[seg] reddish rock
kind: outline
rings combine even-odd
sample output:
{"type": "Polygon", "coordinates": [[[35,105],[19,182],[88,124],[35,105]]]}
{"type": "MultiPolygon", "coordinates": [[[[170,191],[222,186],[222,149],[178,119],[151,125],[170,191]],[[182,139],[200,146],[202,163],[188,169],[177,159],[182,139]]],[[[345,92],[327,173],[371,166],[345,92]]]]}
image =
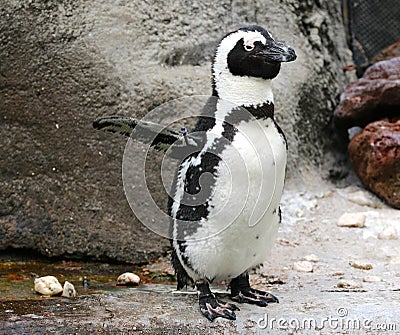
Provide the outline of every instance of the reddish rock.
{"type": "Polygon", "coordinates": [[[341,129],[347,129],[356,126],[362,127],[373,121],[387,117],[400,116],[400,56],[389,60],[379,62],[368,68],[363,77],[347,85],[341,97],[340,102],[334,114],[335,125],[341,129]]]}
{"type": "Polygon", "coordinates": [[[400,57],[396,57],[391,59],[378,62],[373,65],[366,70],[363,76],[364,79],[374,80],[381,79],[396,80],[400,80],[400,57]]]}
{"type": "Polygon", "coordinates": [[[389,59],[400,56],[400,40],[396,41],[396,42],[382,50],[379,54],[372,59],[370,65],[374,64],[380,61],[389,59]]]}
{"type": "Polygon", "coordinates": [[[365,186],[375,193],[393,207],[400,209],[400,118],[396,121],[390,122],[387,120],[382,120],[371,123],[359,134],[352,138],[348,146],[349,152],[350,160],[355,171],[365,186]]]}

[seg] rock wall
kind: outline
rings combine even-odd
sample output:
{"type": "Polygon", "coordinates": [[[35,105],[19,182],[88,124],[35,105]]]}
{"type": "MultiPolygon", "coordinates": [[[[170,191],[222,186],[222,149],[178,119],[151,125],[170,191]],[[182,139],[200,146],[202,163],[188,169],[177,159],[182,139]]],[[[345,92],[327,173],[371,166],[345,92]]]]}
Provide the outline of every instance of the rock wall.
{"type": "MultiPolygon", "coordinates": [[[[126,139],[96,132],[90,124],[96,116],[117,114],[142,116],[163,102],[182,96],[210,93],[210,57],[219,39],[226,33],[245,25],[257,23],[268,28],[277,39],[284,40],[296,49],[298,61],[284,66],[274,85],[278,119],[289,140],[289,174],[295,175],[301,167],[315,166],[321,163],[324,152],[327,125],[346,79],[342,69],[349,61],[339,3],[330,1],[268,0],[249,3],[242,1],[155,1],[151,3],[129,0],[75,1],[57,0],[3,0],[0,4],[0,62],[1,160],[0,249],[13,248],[32,249],[49,256],[77,258],[86,257],[105,260],[145,262],[165,252],[168,242],[145,228],[134,217],[124,196],[121,178],[121,162],[126,139]]],[[[154,194],[163,203],[162,191],[154,194]]]]}

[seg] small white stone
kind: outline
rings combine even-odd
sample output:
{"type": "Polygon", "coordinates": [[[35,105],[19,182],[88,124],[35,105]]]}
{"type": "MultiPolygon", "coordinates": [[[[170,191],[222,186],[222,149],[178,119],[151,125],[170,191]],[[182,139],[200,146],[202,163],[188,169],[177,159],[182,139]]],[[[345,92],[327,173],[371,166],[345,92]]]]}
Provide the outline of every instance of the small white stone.
{"type": "Polygon", "coordinates": [[[358,282],[352,280],[340,279],[336,286],[339,288],[350,288],[348,289],[362,288],[362,284],[358,282]]]}
{"type": "Polygon", "coordinates": [[[366,282],[380,282],[382,281],[381,277],[377,276],[367,276],[363,278],[363,281],[366,282]]]}
{"type": "Polygon", "coordinates": [[[307,261],[298,261],[293,264],[293,268],[295,271],[302,272],[313,272],[313,265],[311,262],[307,261]]]}
{"type": "Polygon", "coordinates": [[[378,234],[378,239],[385,240],[393,240],[398,239],[398,234],[395,228],[391,226],[387,227],[386,227],[383,231],[378,234]]]}
{"type": "Polygon", "coordinates": [[[303,260],[306,261],[311,262],[315,262],[315,263],[320,261],[319,257],[314,254],[309,254],[311,255],[307,255],[303,257],[303,260]]]}
{"type": "Polygon", "coordinates": [[[360,228],[364,227],[366,217],[364,213],[344,213],[339,219],[337,223],[338,227],[355,227],[360,228]]]}
{"type": "Polygon", "coordinates": [[[350,261],[349,264],[354,268],[360,269],[363,270],[371,270],[373,268],[372,264],[368,263],[361,262],[357,261],[350,261]]]}
{"type": "Polygon", "coordinates": [[[140,282],[140,277],[133,273],[128,272],[121,274],[117,279],[117,285],[121,285],[134,286],[138,285],[140,282]]]}
{"type": "Polygon", "coordinates": [[[379,200],[374,198],[371,194],[366,191],[358,190],[360,191],[353,192],[347,195],[346,198],[350,201],[354,203],[358,204],[362,206],[368,206],[374,208],[378,208],[383,206],[379,203],[379,200]]]}
{"type": "Polygon", "coordinates": [[[70,298],[78,296],[77,295],[77,293],[75,289],[73,284],[67,281],[66,280],[64,284],[62,296],[70,298]]]}
{"type": "Polygon", "coordinates": [[[51,296],[60,294],[63,290],[63,289],[56,277],[52,276],[43,276],[45,277],[36,278],[34,281],[34,287],[35,291],[41,294],[51,296]]]}

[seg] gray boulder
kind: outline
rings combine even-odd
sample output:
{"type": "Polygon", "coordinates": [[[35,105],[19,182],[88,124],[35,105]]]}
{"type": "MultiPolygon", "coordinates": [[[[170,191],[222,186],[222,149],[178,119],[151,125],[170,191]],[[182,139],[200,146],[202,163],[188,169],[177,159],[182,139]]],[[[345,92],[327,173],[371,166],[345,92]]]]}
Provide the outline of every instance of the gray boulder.
{"type": "MultiPolygon", "coordinates": [[[[349,60],[339,2],[325,0],[315,1],[288,0],[282,3],[270,0],[248,4],[242,1],[205,2],[201,1],[154,1],[151,5],[142,1],[81,1],[1,0],[0,7],[0,105],[2,122],[0,126],[1,158],[0,249],[14,248],[33,250],[52,257],[87,258],[142,263],[156,257],[166,251],[169,242],[145,228],[134,216],[124,196],[121,177],[121,162],[126,139],[92,130],[92,122],[97,116],[118,114],[141,117],[158,105],[175,98],[189,95],[210,94],[210,61],[213,50],[221,36],[242,26],[256,23],[268,28],[277,39],[285,40],[296,49],[298,60],[282,67],[281,74],[275,83],[277,118],[288,137],[290,154],[288,172],[293,176],[299,168],[319,164],[322,159],[322,147],[326,147],[324,132],[346,80],[342,68],[349,60]]],[[[151,186],[155,200],[165,209],[166,193],[158,188],[157,164],[151,164],[151,186]]],[[[160,157],[154,154],[154,163],[160,162],[160,157]]]]}

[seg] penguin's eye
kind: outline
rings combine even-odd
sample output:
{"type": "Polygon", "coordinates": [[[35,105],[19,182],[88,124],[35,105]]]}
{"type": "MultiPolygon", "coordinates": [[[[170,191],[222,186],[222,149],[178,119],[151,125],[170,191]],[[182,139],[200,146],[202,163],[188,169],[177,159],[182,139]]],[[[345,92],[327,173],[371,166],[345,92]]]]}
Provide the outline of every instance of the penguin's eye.
{"type": "Polygon", "coordinates": [[[244,45],[245,50],[248,51],[252,51],[254,49],[254,45],[244,45]]]}

